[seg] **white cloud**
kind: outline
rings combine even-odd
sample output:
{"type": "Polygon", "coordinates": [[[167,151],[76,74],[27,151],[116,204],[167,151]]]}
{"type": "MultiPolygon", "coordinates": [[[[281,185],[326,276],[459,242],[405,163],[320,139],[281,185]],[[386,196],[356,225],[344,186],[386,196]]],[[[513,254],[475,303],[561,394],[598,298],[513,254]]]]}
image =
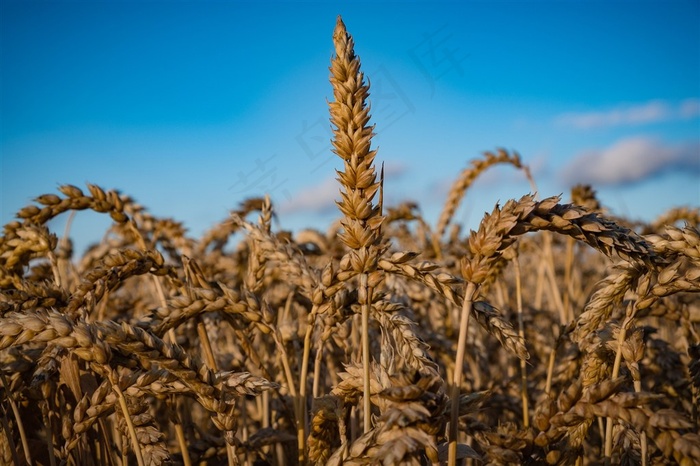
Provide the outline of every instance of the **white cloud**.
{"type": "Polygon", "coordinates": [[[629,184],[646,180],[665,173],[676,171],[689,171],[700,174],[700,146],[697,142],[674,146],[666,145],[654,140],[643,137],[622,139],[609,147],[602,150],[586,152],[579,155],[568,165],[562,170],[561,175],[566,184],[586,183],[596,186],[629,184]]]}
{"type": "Polygon", "coordinates": [[[288,214],[302,212],[321,213],[327,213],[337,208],[335,202],[336,200],[340,200],[340,183],[333,177],[329,177],[319,184],[304,188],[293,196],[289,201],[281,204],[279,210],[280,214],[288,214]]]}
{"type": "Polygon", "coordinates": [[[682,118],[687,119],[693,118],[700,115],[700,99],[691,98],[683,101],[680,105],[679,111],[682,118]]]}
{"type": "MultiPolygon", "coordinates": [[[[394,160],[387,160],[384,165],[384,171],[385,177],[391,177],[396,179],[400,178],[405,175],[408,170],[408,165],[403,162],[394,160]]],[[[375,162],[377,165],[377,173],[379,173],[381,168],[381,162],[377,163],[377,161],[375,158],[375,162]]]]}
{"type": "Polygon", "coordinates": [[[700,115],[700,99],[692,98],[683,101],[676,105],[664,100],[653,100],[646,103],[633,105],[621,105],[612,109],[598,112],[566,113],[559,116],[555,119],[556,124],[582,129],[628,125],[639,125],[672,120],[693,118],[700,115]]]}

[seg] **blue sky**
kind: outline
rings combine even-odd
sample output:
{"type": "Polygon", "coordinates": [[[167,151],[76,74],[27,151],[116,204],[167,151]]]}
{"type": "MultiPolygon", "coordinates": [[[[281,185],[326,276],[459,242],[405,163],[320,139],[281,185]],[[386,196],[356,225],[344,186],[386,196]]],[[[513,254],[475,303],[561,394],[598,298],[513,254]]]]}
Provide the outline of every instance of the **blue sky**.
{"type": "MultiPolygon", "coordinates": [[[[327,77],[336,15],[342,14],[371,86],[372,120],[376,125],[377,162],[386,162],[385,194],[389,203],[417,200],[427,220],[434,225],[451,183],[473,158],[498,147],[518,151],[534,173],[540,196],[562,194],[567,201],[572,184],[591,183],[612,214],[650,221],[672,206],[700,206],[700,2],[466,2],[444,3],[280,2],[2,2],[0,22],[0,219],[3,225],[34,198],[68,182],[84,188],[86,181],[131,195],[156,215],[182,221],[195,238],[248,197],[271,193],[282,228],[325,227],[339,216],[332,200],[339,198],[333,170],[342,164],[331,152],[326,99],[333,97],[327,77]]],[[[530,186],[519,172],[505,166],[490,172],[470,190],[456,218],[471,229],[495,203],[530,193],[530,186]]],[[[100,238],[110,221],[96,214],[82,213],[73,228],[79,247],[100,238]]],[[[50,225],[61,234],[64,217],[50,225]]]]}

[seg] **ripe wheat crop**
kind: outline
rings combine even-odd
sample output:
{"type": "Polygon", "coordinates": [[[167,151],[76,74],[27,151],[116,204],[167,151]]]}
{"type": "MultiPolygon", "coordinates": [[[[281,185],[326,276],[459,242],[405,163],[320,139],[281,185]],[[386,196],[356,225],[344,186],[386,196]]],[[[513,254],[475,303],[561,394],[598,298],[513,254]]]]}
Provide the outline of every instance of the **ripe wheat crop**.
{"type": "Polygon", "coordinates": [[[475,231],[464,232],[449,223],[473,181],[494,164],[509,164],[535,182],[518,154],[499,149],[473,161],[455,180],[436,226],[428,225],[415,204],[384,205],[383,172],[373,145],[368,86],[351,38],[339,17],[333,36],[335,55],[331,62],[333,151],[340,159],[338,204],[340,223],[326,232],[308,229],[294,234],[272,228],[273,207],[268,196],[249,200],[197,240],[176,220],[155,217],[126,194],[89,184],[86,190],[67,184],[20,210],[0,238],[0,463],[20,465],[176,465],[553,464],[700,464],[700,334],[700,257],[699,210],[679,207],[648,226],[608,216],[590,186],[575,186],[569,202],[530,195],[495,206],[475,231]],[[87,209],[109,215],[113,221],[105,238],[80,257],[74,256],[69,234],[60,238],[46,227],[49,219],[87,209]]]}

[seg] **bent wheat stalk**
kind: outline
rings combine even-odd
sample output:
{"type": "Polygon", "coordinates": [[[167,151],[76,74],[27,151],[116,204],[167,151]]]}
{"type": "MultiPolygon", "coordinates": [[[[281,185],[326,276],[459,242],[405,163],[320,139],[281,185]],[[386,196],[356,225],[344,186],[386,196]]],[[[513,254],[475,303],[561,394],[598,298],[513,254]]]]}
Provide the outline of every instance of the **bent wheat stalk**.
{"type": "Polygon", "coordinates": [[[490,167],[499,164],[510,164],[519,169],[524,169],[520,156],[517,152],[510,154],[505,150],[499,148],[496,154],[489,152],[484,152],[484,159],[477,159],[473,160],[469,167],[464,169],[452,185],[449,192],[447,200],[439,217],[438,222],[432,236],[433,247],[438,258],[441,257],[441,253],[440,242],[451,220],[466,192],[478,177],[490,167]]]}

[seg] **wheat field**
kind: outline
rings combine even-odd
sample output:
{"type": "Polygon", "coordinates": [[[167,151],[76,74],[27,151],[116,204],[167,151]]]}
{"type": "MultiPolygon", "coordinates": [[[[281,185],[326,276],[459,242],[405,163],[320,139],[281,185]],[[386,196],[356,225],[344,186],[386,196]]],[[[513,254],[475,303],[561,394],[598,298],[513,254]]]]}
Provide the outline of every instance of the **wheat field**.
{"type": "Polygon", "coordinates": [[[416,204],[384,205],[383,168],[372,145],[368,82],[361,70],[353,40],[339,17],[333,36],[335,53],[331,63],[333,150],[344,165],[337,173],[339,221],[326,230],[274,231],[275,209],[268,197],[250,198],[199,239],[191,238],[178,220],[155,217],[126,194],[89,184],[86,190],[67,184],[20,210],[0,236],[0,464],[24,465],[254,465],[625,464],[700,464],[700,299],[700,209],[676,208],[649,225],[610,216],[590,185],[574,187],[568,200],[527,195],[494,207],[474,231],[464,232],[452,217],[474,181],[489,168],[502,163],[524,172],[536,193],[535,181],[518,154],[498,149],[472,161],[454,181],[436,226],[427,224],[416,204]],[[81,257],[74,256],[69,230],[59,236],[46,227],[51,218],[89,209],[112,217],[111,229],[81,257]]]}

